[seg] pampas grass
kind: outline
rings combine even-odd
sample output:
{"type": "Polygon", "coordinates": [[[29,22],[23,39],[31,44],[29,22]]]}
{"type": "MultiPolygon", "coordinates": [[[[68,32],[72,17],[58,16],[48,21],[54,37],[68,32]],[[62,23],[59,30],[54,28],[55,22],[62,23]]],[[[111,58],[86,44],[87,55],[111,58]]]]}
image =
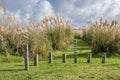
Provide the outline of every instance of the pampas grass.
{"type": "Polygon", "coordinates": [[[67,48],[70,43],[71,45],[71,43],[73,40],[73,35],[72,31],[71,24],[70,20],[64,20],[58,15],[56,16],[46,17],[45,20],[42,20],[47,23],[44,23],[46,27],[46,31],[48,32],[46,32],[48,39],[50,42],[51,47],[55,50],[61,50],[67,48]]]}
{"type": "Polygon", "coordinates": [[[0,6],[0,8],[3,10],[5,17],[1,17],[0,32],[0,53],[7,53],[7,55],[11,55],[10,54],[14,55],[18,54],[22,56],[23,56],[25,49],[25,45],[28,44],[29,46],[29,53],[31,58],[34,57],[34,54],[39,54],[43,56],[44,57],[46,57],[48,53],[51,49],[56,50],[62,50],[66,48],[67,48],[68,44],[69,46],[73,40],[73,37],[71,25],[71,21],[69,20],[61,19],[63,18],[58,15],[48,16],[44,17],[42,21],[39,23],[35,21],[31,20],[29,21],[28,25],[24,26],[22,26],[20,25],[20,21],[17,20],[14,16],[6,15],[6,12],[4,7],[1,3],[0,6]]]}
{"type": "Polygon", "coordinates": [[[88,27],[84,27],[83,32],[83,40],[84,40],[90,44],[91,46],[92,44],[92,49],[94,53],[103,52],[119,52],[120,46],[119,47],[120,43],[120,25],[119,25],[117,20],[112,20],[111,24],[108,20],[104,20],[104,22],[102,18],[101,17],[100,22],[95,21],[97,22],[96,23],[88,27]]]}

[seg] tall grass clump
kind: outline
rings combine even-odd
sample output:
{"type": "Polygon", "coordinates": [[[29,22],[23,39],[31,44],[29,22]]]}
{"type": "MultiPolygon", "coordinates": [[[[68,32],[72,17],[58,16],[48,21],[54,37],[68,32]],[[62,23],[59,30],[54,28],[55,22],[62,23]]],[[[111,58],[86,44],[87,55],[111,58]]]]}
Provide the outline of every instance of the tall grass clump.
{"type": "Polygon", "coordinates": [[[82,29],[83,33],[82,39],[89,43],[91,46],[92,44],[92,50],[94,53],[103,52],[116,52],[120,53],[120,45],[119,47],[120,43],[120,25],[119,25],[117,20],[112,20],[111,24],[108,20],[104,20],[104,22],[101,17],[100,22],[95,21],[97,22],[91,25],[92,26],[85,27],[82,29]]]}
{"type": "Polygon", "coordinates": [[[74,37],[74,38],[79,39],[81,39],[83,35],[82,30],[80,29],[73,29],[74,37]]]}
{"type": "Polygon", "coordinates": [[[67,48],[69,44],[70,45],[72,43],[73,39],[73,34],[71,26],[71,24],[70,20],[65,20],[61,18],[61,17],[57,15],[57,16],[44,17],[46,18],[44,19],[43,20],[42,25],[43,23],[46,27],[46,31],[47,37],[50,42],[51,48],[54,50],[62,50],[67,48]]]}
{"type": "Polygon", "coordinates": [[[51,16],[47,16],[39,23],[33,20],[29,20],[27,25],[21,25],[20,23],[22,20],[21,21],[16,19],[14,16],[7,15],[5,9],[1,3],[0,5],[0,9],[4,10],[3,11],[3,12],[0,16],[1,16],[0,19],[0,53],[8,56],[11,55],[24,56],[25,49],[25,45],[28,44],[29,46],[29,54],[32,59],[36,53],[43,57],[46,58],[48,53],[51,49],[56,50],[62,50],[66,48],[67,48],[67,46],[71,44],[73,40],[73,35],[71,27],[71,21],[69,20],[62,19],[60,16],[56,15],[51,16]]]}

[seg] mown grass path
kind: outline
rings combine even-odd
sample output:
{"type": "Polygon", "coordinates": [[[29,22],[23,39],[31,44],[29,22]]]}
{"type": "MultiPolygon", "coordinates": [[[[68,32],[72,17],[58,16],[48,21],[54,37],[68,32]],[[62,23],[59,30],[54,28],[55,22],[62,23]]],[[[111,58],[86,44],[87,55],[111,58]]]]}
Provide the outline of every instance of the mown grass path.
{"type": "Polygon", "coordinates": [[[101,57],[93,57],[92,61],[93,62],[89,64],[85,61],[87,61],[87,54],[91,52],[91,48],[85,42],[81,40],[77,40],[77,57],[78,63],[76,64],[74,63],[73,54],[73,45],[66,51],[55,51],[53,52],[54,56],[54,59],[53,64],[48,64],[48,61],[40,61],[38,66],[37,67],[33,66],[33,62],[31,60],[30,65],[30,70],[28,71],[24,71],[24,62],[14,63],[1,63],[0,61],[0,80],[120,80],[120,58],[118,57],[113,57],[107,58],[107,60],[106,64],[102,64],[101,61],[101,57]],[[67,61],[66,63],[62,63],[62,53],[68,54],[67,55],[67,61]]]}

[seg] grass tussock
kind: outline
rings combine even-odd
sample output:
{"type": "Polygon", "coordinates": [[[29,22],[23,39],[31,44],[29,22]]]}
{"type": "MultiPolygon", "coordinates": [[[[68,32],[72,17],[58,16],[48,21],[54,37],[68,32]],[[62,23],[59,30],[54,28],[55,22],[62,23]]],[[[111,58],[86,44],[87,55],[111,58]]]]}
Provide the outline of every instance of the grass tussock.
{"type": "Polygon", "coordinates": [[[116,52],[120,53],[120,25],[119,25],[117,20],[112,20],[112,22],[107,21],[109,20],[103,20],[101,17],[100,22],[95,21],[97,22],[91,25],[92,26],[82,28],[82,39],[89,43],[91,46],[92,44],[92,49],[94,53],[103,52],[108,52],[106,51],[111,52],[116,52]]]}
{"type": "Polygon", "coordinates": [[[29,49],[30,57],[32,58],[36,53],[41,55],[45,57],[47,54],[51,49],[56,50],[61,50],[66,49],[67,46],[70,45],[73,40],[73,37],[71,25],[71,21],[69,20],[62,19],[59,15],[47,16],[39,23],[35,21],[31,20],[30,20],[28,24],[24,26],[21,26],[20,23],[22,21],[18,21],[14,16],[9,16],[5,14],[5,9],[2,5],[3,4],[0,4],[0,8],[4,11],[4,14],[1,14],[1,16],[7,16],[5,17],[1,17],[0,24],[0,53],[5,53],[7,55],[12,54],[16,55],[20,55],[23,56],[25,49],[25,45],[27,44],[29,45],[29,49]]]}

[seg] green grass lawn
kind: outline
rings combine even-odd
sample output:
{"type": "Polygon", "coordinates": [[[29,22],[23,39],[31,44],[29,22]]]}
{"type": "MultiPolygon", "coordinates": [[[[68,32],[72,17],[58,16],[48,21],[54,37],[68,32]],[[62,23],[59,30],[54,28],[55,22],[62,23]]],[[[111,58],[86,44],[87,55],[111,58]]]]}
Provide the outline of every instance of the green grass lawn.
{"type": "Polygon", "coordinates": [[[114,56],[107,58],[106,63],[104,64],[101,63],[101,57],[97,56],[98,57],[94,56],[92,59],[92,61],[91,63],[87,63],[87,54],[91,52],[91,50],[90,46],[89,46],[81,40],[78,40],[77,42],[78,47],[77,48],[77,55],[78,63],[75,64],[74,62],[73,55],[73,47],[71,47],[67,50],[69,51],[62,51],[64,52],[57,51],[53,52],[54,56],[54,60],[52,64],[49,64],[48,61],[40,61],[38,67],[34,66],[32,60],[30,63],[30,69],[29,71],[25,71],[24,68],[24,62],[16,62],[6,63],[0,62],[0,80],[120,80],[120,60],[119,56],[114,56]],[[61,57],[63,53],[67,54],[67,61],[66,63],[62,63],[62,57],[61,57]]]}

